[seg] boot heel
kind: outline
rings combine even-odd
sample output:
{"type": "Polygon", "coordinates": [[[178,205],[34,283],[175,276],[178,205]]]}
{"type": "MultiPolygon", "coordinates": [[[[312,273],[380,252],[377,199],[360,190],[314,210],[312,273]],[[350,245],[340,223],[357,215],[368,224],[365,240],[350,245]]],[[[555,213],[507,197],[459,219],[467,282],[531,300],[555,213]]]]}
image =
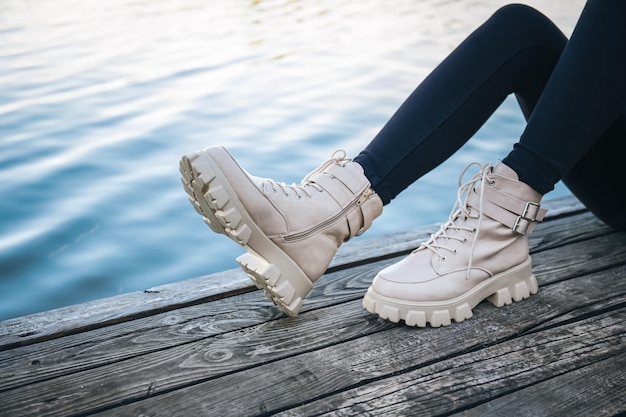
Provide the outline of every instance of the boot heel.
{"type": "Polygon", "coordinates": [[[267,297],[273,302],[286,314],[293,317],[298,315],[304,300],[312,288],[312,284],[295,286],[283,275],[277,266],[256,255],[247,252],[236,259],[241,267],[248,275],[257,288],[262,289],[267,297]]]}
{"type": "Polygon", "coordinates": [[[501,307],[510,304],[514,301],[517,302],[530,297],[530,295],[538,293],[538,284],[533,273],[527,278],[500,289],[486,299],[497,307],[501,307]]]}

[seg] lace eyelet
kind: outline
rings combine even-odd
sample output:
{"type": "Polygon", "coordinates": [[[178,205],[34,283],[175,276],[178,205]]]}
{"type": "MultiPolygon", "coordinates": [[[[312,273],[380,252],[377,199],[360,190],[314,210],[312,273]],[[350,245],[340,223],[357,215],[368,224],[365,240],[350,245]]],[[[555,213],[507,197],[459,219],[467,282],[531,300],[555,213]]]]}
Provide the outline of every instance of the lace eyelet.
{"type": "Polygon", "coordinates": [[[488,182],[489,187],[490,186],[494,186],[496,183],[496,181],[492,179],[491,178],[488,182]]]}
{"type": "Polygon", "coordinates": [[[457,248],[456,250],[455,248],[452,252],[453,255],[456,255],[458,252],[457,248]]]}
{"type": "Polygon", "coordinates": [[[441,257],[440,256],[440,261],[444,262],[447,261],[447,257],[445,256],[441,257]]]}
{"type": "Polygon", "coordinates": [[[477,229],[476,228],[472,228],[471,233],[476,233],[477,229]]]}
{"type": "Polygon", "coordinates": [[[468,243],[468,239],[466,238],[462,238],[464,239],[460,242],[463,244],[467,244],[468,243]]]}

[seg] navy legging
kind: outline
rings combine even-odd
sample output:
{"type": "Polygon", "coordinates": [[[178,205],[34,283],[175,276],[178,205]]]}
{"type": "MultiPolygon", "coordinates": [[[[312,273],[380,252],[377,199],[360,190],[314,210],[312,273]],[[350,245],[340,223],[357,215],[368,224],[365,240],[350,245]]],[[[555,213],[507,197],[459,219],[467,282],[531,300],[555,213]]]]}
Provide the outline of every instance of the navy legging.
{"type": "Polygon", "coordinates": [[[623,146],[626,138],[626,0],[589,0],[585,6],[570,40],[545,16],[528,6],[510,5],[500,9],[455,49],[412,93],[373,140],[354,160],[363,166],[370,182],[385,204],[416,180],[443,162],[471,138],[510,93],[514,93],[528,124],[519,141],[502,161],[516,171],[520,179],[542,194],[549,192],[559,180],[563,181],[577,198],[604,222],[622,230],[626,229],[626,212],[619,202],[624,189],[623,146]]]}

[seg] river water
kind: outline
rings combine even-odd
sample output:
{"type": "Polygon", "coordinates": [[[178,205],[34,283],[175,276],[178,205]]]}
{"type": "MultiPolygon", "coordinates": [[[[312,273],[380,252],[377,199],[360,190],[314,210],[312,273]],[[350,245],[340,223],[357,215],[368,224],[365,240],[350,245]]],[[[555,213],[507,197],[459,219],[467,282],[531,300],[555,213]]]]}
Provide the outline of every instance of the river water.
{"type": "MultiPolygon", "coordinates": [[[[456,45],[505,1],[384,0],[314,1],[118,0],[3,0],[0,9],[0,320],[160,285],[237,267],[234,260],[243,250],[223,236],[213,235],[190,205],[180,184],[177,164],[182,154],[210,145],[226,145],[250,173],[291,183],[298,181],[339,147],[354,155],[365,146],[418,83],[456,45]]],[[[494,162],[506,154],[525,126],[514,99],[510,97],[462,151],[396,198],[361,240],[445,220],[455,200],[458,174],[469,161],[494,162]]],[[[580,0],[532,1],[569,35],[584,3],[580,0]]],[[[560,184],[551,196],[568,194],[560,184]]]]}

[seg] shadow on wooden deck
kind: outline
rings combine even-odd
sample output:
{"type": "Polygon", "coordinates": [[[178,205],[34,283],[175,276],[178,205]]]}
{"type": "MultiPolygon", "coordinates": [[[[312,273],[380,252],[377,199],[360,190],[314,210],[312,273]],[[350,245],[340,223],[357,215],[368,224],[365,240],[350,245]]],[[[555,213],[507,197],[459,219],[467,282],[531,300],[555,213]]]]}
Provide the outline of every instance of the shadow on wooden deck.
{"type": "Polygon", "coordinates": [[[121,296],[0,322],[0,416],[62,416],[66,415],[167,416],[331,415],[414,416],[456,415],[479,416],[611,416],[626,412],[626,234],[607,228],[571,197],[548,201],[549,218],[537,227],[530,239],[534,270],[541,287],[538,295],[499,309],[485,302],[474,308],[474,318],[442,328],[413,328],[380,320],[361,308],[361,298],[377,271],[406,254],[437,229],[436,225],[382,238],[354,240],[342,247],[328,272],[318,281],[297,318],[286,317],[260,294],[239,269],[121,296]]]}

